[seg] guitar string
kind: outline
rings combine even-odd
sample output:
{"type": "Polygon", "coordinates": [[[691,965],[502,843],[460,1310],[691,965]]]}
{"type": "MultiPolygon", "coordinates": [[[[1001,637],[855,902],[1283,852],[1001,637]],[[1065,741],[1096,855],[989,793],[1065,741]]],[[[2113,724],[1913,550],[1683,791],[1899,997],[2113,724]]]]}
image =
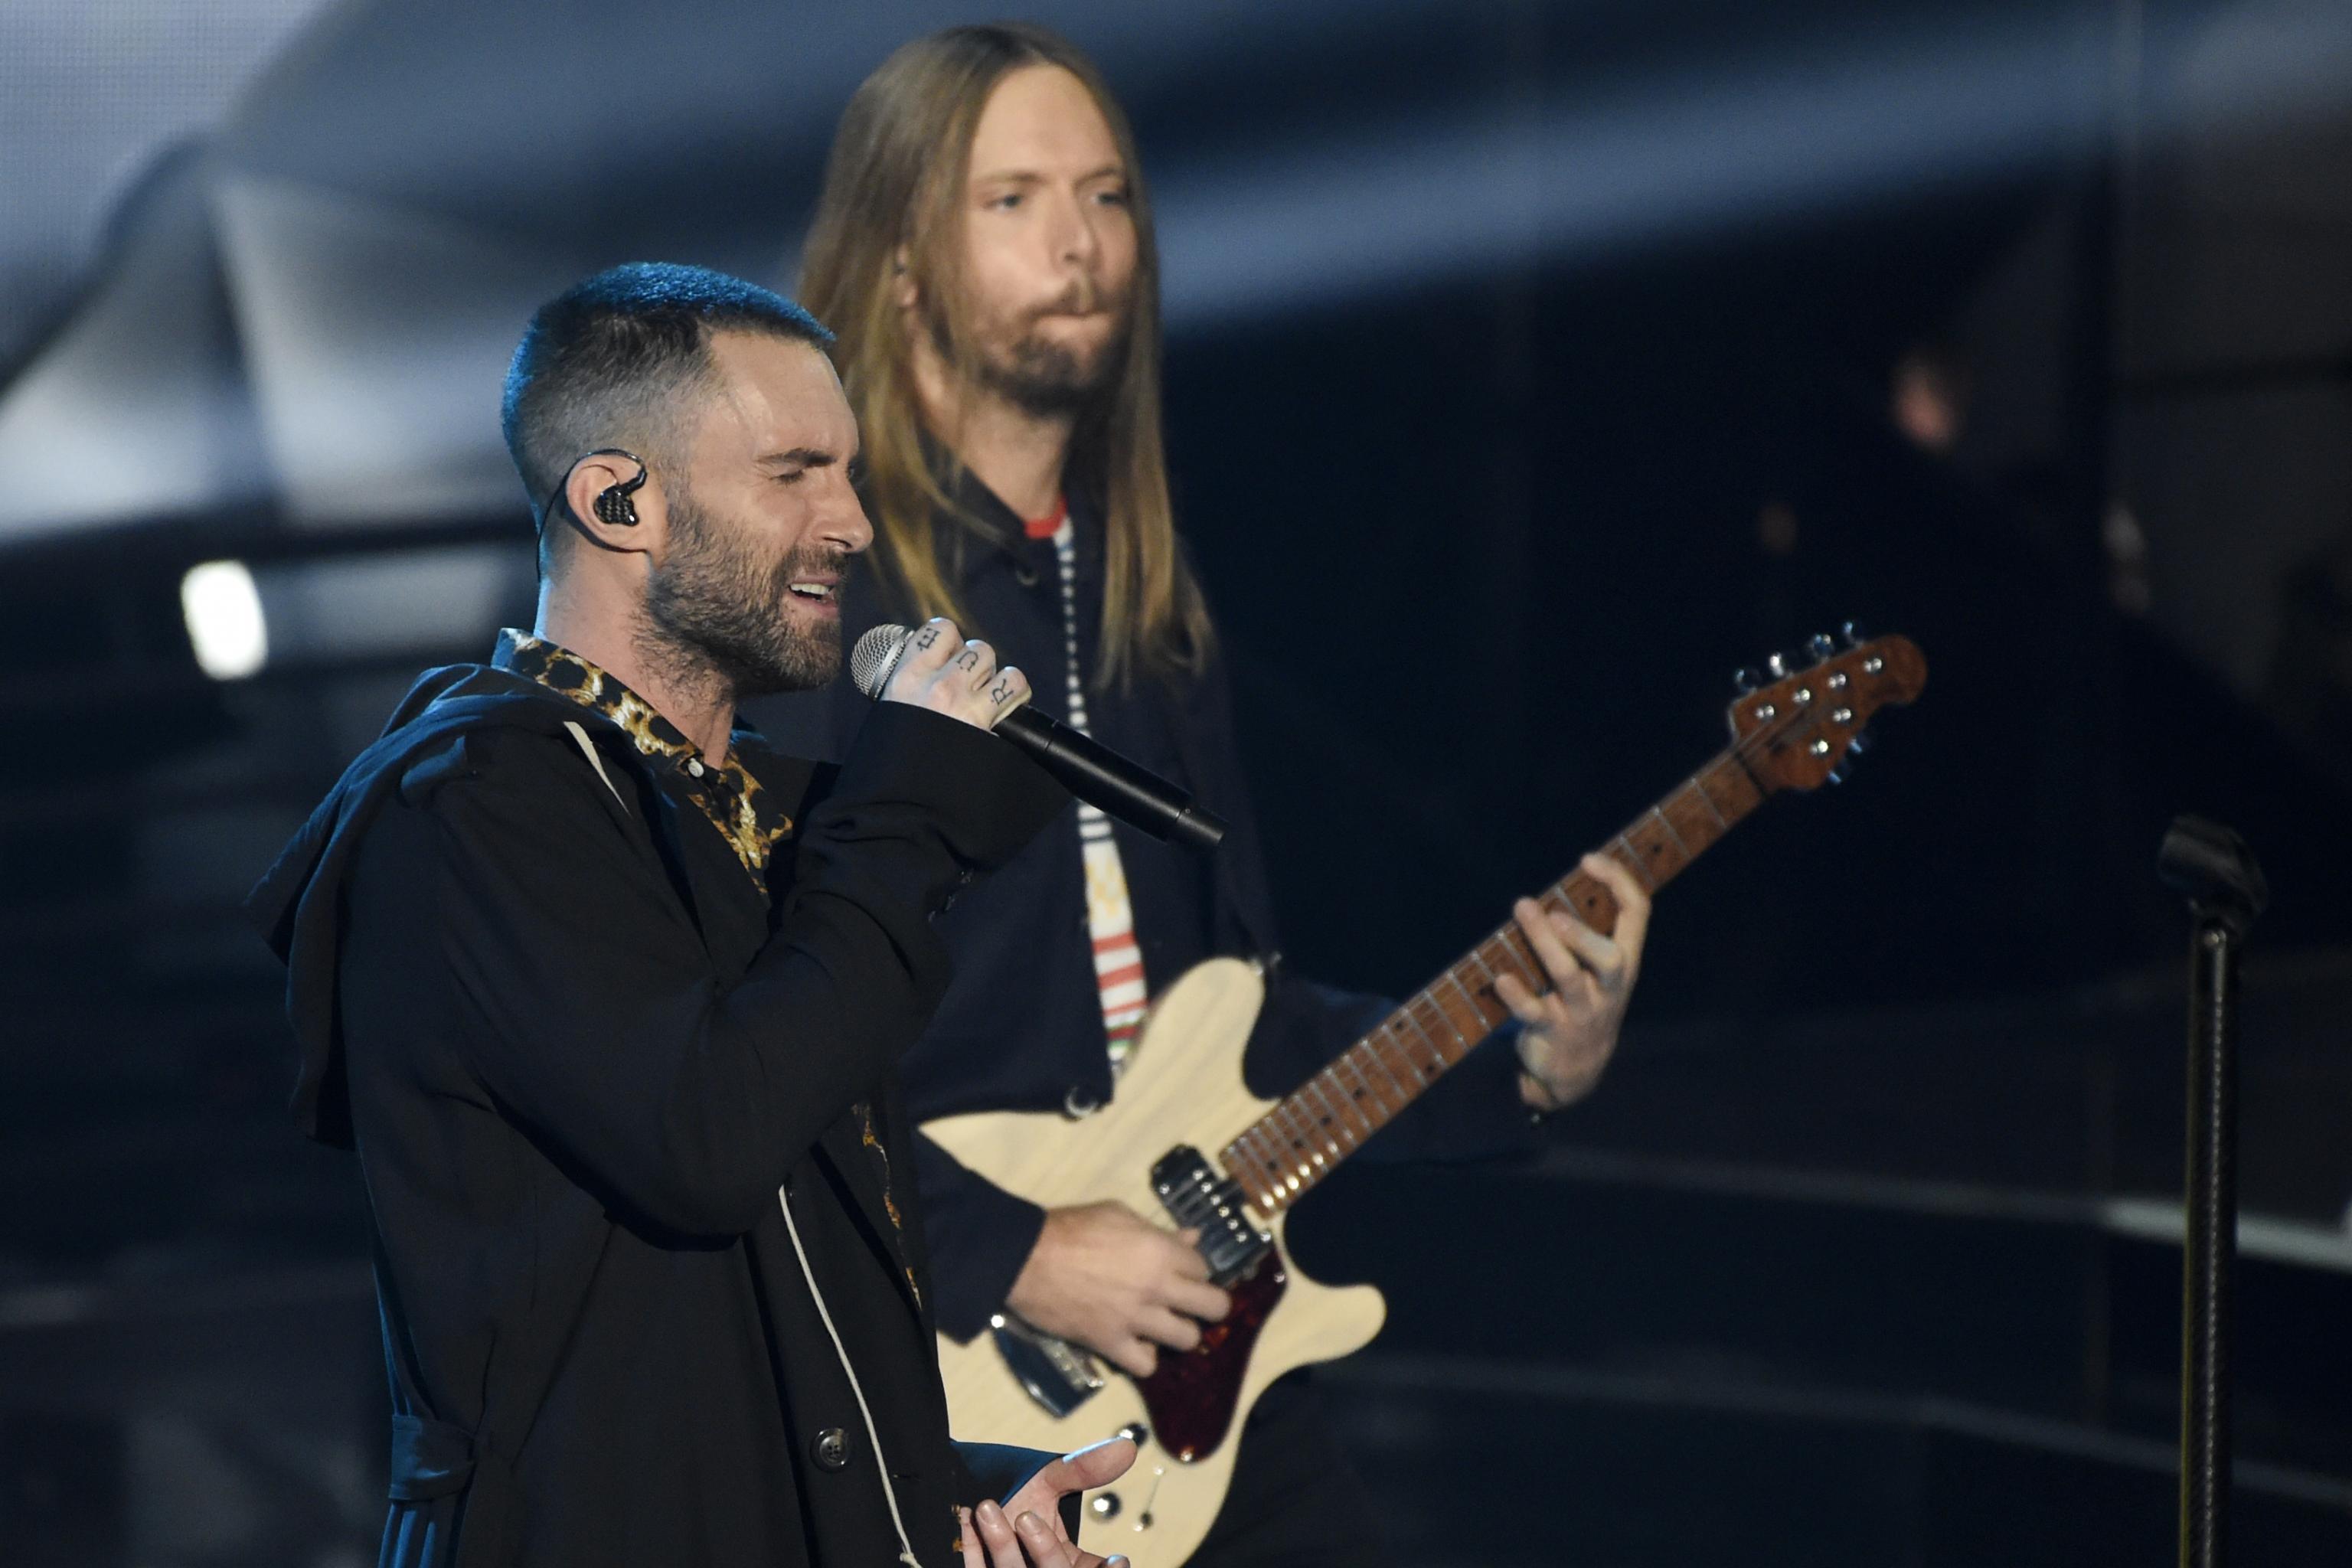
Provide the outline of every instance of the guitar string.
{"type": "MultiPolygon", "coordinates": [[[[1689,776],[1664,799],[1680,794],[1684,789],[1698,787],[1705,795],[1705,786],[1699,783],[1703,775],[1727,758],[1739,763],[1750,784],[1759,787],[1759,804],[1769,795],[1760,787],[1754,769],[1747,765],[1784,739],[1803,728],[1817,727],[1813,722],[1832,705],[1808,700],[1793,706],[1785,713],[1777,712],[1757,729],[1744,735],[1736,736],[1734,742],[1714,759],[1689,776]]],[[[1447,979],[1453,979],[1458,989],[1465,989],[1465,998],[1469,995],[1454,973],[1462,963],[1477,957],[1482,950],[1491,943],[1500,942],[1516,961],[1516,951],[1510,947],[1509,938],[1514,928],[1506,924],[1472,945],[1464,957],[1455,961],[1434,981],[1401,1004],[1389,1016],[1341,1053],[1339,1059],[1346,1059],[1359,1049],[1370,1047],[1374,1037],[1389,1029],[1398,1017],[1404,1017],[1428,1037],[1427,1030],[1417,1018],[1409,1016],[1412,1009],[1425,997],[1438,1011],[1440,1018],[1446,1022],[1450,1032],[1459,1035],[1460,1031],[1454,1029],[1450,1018],[1433,994],[1436,986],[1447,979]]],[[[1269,1189],[1265,1196],[1276,1208],[1287,1207],[1290,1202],[1320,1181],[1322,1175],[1338,1163],[1337,1160],[1318,1169],[1297,1172],[1297,1192],[1284,1192],[1276,1189],[1287,1186],[1288,1168],[1284,1165],[1285,1176],[1277,1179],[1275,1187],[1269,1189]]],[[[1273,1107],[1224,1146],[1225,1151],[1235,1150],[1254,1135],[1268,1130],[1268,1123],[1278,1115],[1285,1115],[1293,1101],[1303,1089],[1295,1090],[1276,1102],[1273,1107]]],[[[1583,873],[1572,871],[1546,889],[1546,896],[1557,895],[1564,901],[1569,901],[1568,888],[1583,873]]],[[[1437,1052],[1440,1063],[1439,1077],[1466,1058],[1470,1051],[1465,1047],[1463,1057],[1448,1060],[1442,1051],[1437,1052]]],[[[1396,1112],[1388,1114],[1377,1126],[1368,1122],[1367,1139],[1380,1131],[1406,1108],[1401,1105],[1396,1112]]],[[[1639,828],[1630,828],[1616,835],[1609,843],[1624,843],[1628,850],[1632,849],[1631,835],[1639,828]]],[[[1867,715],[1856,715],[1857,721],[1849,721],[1851,735],[1859,733],[1866,722],[1867,715]]],[[[1486,1015],[1471,999],[1473,1016],[1483,1022],[1486,1015]]],[[[1695,861],[1697,856],[1685,854],[1682,867],[1676,868],[1676,873],[1695,861]]],[[[1647,878],[1637,861],[1626,869],[1647,878]]],[[[1801,681],[1821,673],[1818,667],[1798,678],[1801,681]]],[[[1709,796],[1708,805],[1719,818],[1721,810],[1709,796]]],[[[1658,815],[1663,821],[1663,812],[1654,806],[1643,816],[1658,815]]],[[[1423,1085],[1423,1089],[1434,1084],[1435,1079],[1427,1079],[1423,1085]]],[[[1279,1144],[1280,1128],[1270,1129],[1279,1144]]],[[[1259,1163],[1273,1166],[1277,1163],[1266,1161],[1260,1155],[1259,1163]]],[[[1759,693],[1741,698],[1744,704],[1759,693]]],[[[1845,705],[1851,708],[1854,700],[1849,698],[1845,705]]],[[[1718,841],[1724,834],[1718,833],[1715,841],[1718,841]]],[[[1420,1097],[1417,1091],[1412,1098],[1416,1100],[1420,1097]]],[[[1303,1114],[1306,1108],[1302,1105],[1299,1110],[1303,1114]]],[[[1377,1060],[1377,1047],[1373,1053],[1377,1060]]]]}
{"type": "MultiPolygon", "coordinates": [[[[1759,805],[1767,795],[1753,769],[1746,766],[1751,760],[1789,733],[1798,730],[1801,721],[1811,721],[1822,710],[1814,704],[1808,703],[1794,709],[1786,715],[1778,715],[1748,735],[1736,738],[1733,743],[1715,759],[1689,776],[1669,795],[1679,795],[1684,788],[1697,787],[1705,797],[1712,814],[1716,816],[1720,828],[1716,839],[1709,841],[1708,847],[1727,833],[1732,824],[1723,822],[1720,808],[1699,782],[1702,776],[1727,757],[1740,763],[1751,784],[1759,788],[1759,805]]],[[[1373,1037],[1388,1027],[1397,1017],[1403,1016],[1428,1039],[1428,1030],[1419,1020],[1409,1016],[1412,1008],[1426,995],[1435,1006],[1435,998],[1431,994],[1436,983],[1433,984],[1402,1003],[1390,1017],[1342,1053],[1338,1059],[1350,1059],[1357,1048],[1368,1045],[1373,1037]]],[[[1386,1113],[1382,1121],[1377,1124],[1368,1124],[1367,1137],[1377,1132],[1414,1100],[1418,1099],[1420,1090],[1410,1087],[1398,1079],[1386,1061],[1375,1048],[1370,1058],[1406,1097],[1395,1112],[1386,1113]]],[[[1267,1121],[1304,1089],[1294,1091],[1292,1095],[1284,1097],[1267,1115],[1260,1118],[1225,1146],[1228,1151],[1239,1146],[1242,1142],[1266,1126],[1267,1121]]],[[[1482,968],[1486,968],[1491,978],[1492,970],[1478,954],[1487,944],[1500,938],[1507,939],[1513,928],[1507,924],[1472,946],[1465,958],[1477,958],[1482,968]]],[[[1666,820],[1661,808],[1654,806],[1650,815],[1656,815],[1684,851],[1682,867],[1676,868],[1676,872],[1693,863],[1697,857],[1688,852],[1687,846],[1682,843],[1681,837],[1666,820]]],[[[1289,1199],[1297,1194],[1285,1194],[1278,1192],[1270,1192],[1267,1196],[1273,1200],[1276,1210],[1287,1207],[1289,1199]]],[[[1580,873],[1571,872],[1553,885],[1564,899],[1569,885],[1580,873]]],[[[1439,979],[1453,978],[1457,987],[1461,988],[1461,983],[1454,972],[1465,960],[1456,960],[1439,979]]],[[[1320,1173],[1310,1173],[1301,1177],[1301,1192],[1319,1181],[1320,1173]]],[[[1634,828],[1621,833],[1611,842],[1622,842],[1629,850],[1633,847],[1630,837],[1634,828]]],[[[1438,1052],[1440,1075],[1457,1063],[1444,1059],[1443,1053],[1438,1052]]],[[[1484,1012],[1476,1007],[1473,1000],[1473,1014],[1483,1021],[1484,1012]]],[[[1440,1006],[1439,1015],[1452,1029],[1451,1020],[1440,1006]]],[[[1361,1065],[1354,1064],[1359,1079],[1362,1082],[1361,1065]]],[[[1853,732],[1859,733],[1863,724],[1852,724],[1853,732]]],[[[1424,1089],[1434,1079],[1425,1079],[1420,1087],[1424,1089]]],[[[1375,1102],[1385,1099],[1375,1091],[1375,1102]]],[[[1415,1078],[1422,1077],[1416,1062],[1415,1078]]],[[[1434,1050],[1434,1042],[1433,1038],[1430,1042],[1434,1050]]],[[[1158,1491],[1155,1482],[1154,1494],[1158,1491]]]]}

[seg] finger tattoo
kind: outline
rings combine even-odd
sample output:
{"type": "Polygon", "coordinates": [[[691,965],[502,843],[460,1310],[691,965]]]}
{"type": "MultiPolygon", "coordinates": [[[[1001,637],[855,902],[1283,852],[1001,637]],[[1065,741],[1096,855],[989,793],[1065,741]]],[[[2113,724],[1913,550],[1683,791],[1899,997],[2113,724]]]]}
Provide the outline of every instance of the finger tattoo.
{"type": "Polygon", "coordinates": [[[926,626],[915,635],[915,646],[919,649],[927,650],[937,643],[940,635],[936,624],[926,626]]]}
{"type": "Polygon", "coordinates": [[[969,670],[977,667],[980,661],[980,656],[974,651],[968,648],[954,660],[954,668],[962,670],[969,670]]]}
{"type": "Polygon", "coordinates": [[[1000,675],[999,679],[990,689],[990,695],[995,703],[1002,704],[1011,700],[1013,689],[1009,670],[1000,675]]]}

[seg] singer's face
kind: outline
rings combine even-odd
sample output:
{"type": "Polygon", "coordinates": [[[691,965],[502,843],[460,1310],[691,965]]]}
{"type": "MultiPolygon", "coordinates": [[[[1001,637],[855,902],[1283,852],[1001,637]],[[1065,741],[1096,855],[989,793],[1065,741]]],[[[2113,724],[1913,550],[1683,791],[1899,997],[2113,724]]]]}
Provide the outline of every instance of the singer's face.
{"type": "Polygon", "coordinates": [[[1078,411],[1114,375],[1125,350],[1137,260],[1137,233],[1129,201],[1129,175],[1108,122],[1085,85],[1059,66],[1034,66],[1013,71],[998,84],[982,110],[971,144],[962,225],[962,283],[982,375],[990,390],[1034,413],[1049,414],[1078,411]]]}
{"type": "Polygon", "coordinates": [[[841,663],[837,591],[855,556],[871,542],[872,531],[852,484],[859,443],[856,427],[829,359],[812,344],[740,332],[718,334],[711,342],[717,385],[688,440],[683,481],[667,486],[666,546],[648,572],[646,615],[660,636],[716,668],[737,698],[816,687],[832,679],[841,663]]]}

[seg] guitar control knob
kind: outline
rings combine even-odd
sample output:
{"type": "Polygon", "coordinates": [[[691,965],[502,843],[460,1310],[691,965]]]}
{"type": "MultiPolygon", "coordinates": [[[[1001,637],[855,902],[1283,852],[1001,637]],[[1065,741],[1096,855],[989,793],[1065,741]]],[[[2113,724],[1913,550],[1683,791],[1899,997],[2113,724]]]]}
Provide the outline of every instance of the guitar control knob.
{"type": "Polygon", "coordinates": [[[1743,667],[1735,671],[1733,679],[1737,692],[1742,695],[1752,693],[1761,683],[1760,678],[1753,668],[1743,667]]]}
{"type": "Polygon", "coordinates": [[[1124,1437],[1135,1443],[1139,1448],[1150,1441],[1150,1430],[1144,1423],[1139,1421],[1129,1423],[1120,1428],[1114,1436],[1124,1437]]]}
{"type": "Polygon", "coordinates": [[[1089,1510],[1097,1518],[1106,1520],[1116,1518],[1123,1506],[1117,1493],[1106,1491],[1097,1494],[1088,1504],[1089,1510]]]}
{"type": "Polygon", "coordinates": [[[1811,658],[1817,661],[1830,658],[1836,652],[1836,644],[1828,634],[1816,634],[1808,640],[1807,652],[1811,658]]]}

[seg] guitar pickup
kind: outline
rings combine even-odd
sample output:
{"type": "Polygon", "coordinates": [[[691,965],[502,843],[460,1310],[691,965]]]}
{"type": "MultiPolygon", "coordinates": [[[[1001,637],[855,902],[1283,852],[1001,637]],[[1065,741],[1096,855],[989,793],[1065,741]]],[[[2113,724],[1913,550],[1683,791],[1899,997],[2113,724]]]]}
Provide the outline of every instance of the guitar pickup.
{"type": "Polygon", "coordinates": [[[1247,1200],[1237,1184],[1219,1173],[1206,1157],[1191,1146],[1177,1146],[1161,1158],[1151,1169],[1153,1189],[1180,1227],[1199,1230],[1198,1249],[1209,1266],[1213,1280],[1223,1287],[1243,1277],[1272,1248],[1272,1239],[1256,1229],[1245,1212],[1247,1200]]]}

